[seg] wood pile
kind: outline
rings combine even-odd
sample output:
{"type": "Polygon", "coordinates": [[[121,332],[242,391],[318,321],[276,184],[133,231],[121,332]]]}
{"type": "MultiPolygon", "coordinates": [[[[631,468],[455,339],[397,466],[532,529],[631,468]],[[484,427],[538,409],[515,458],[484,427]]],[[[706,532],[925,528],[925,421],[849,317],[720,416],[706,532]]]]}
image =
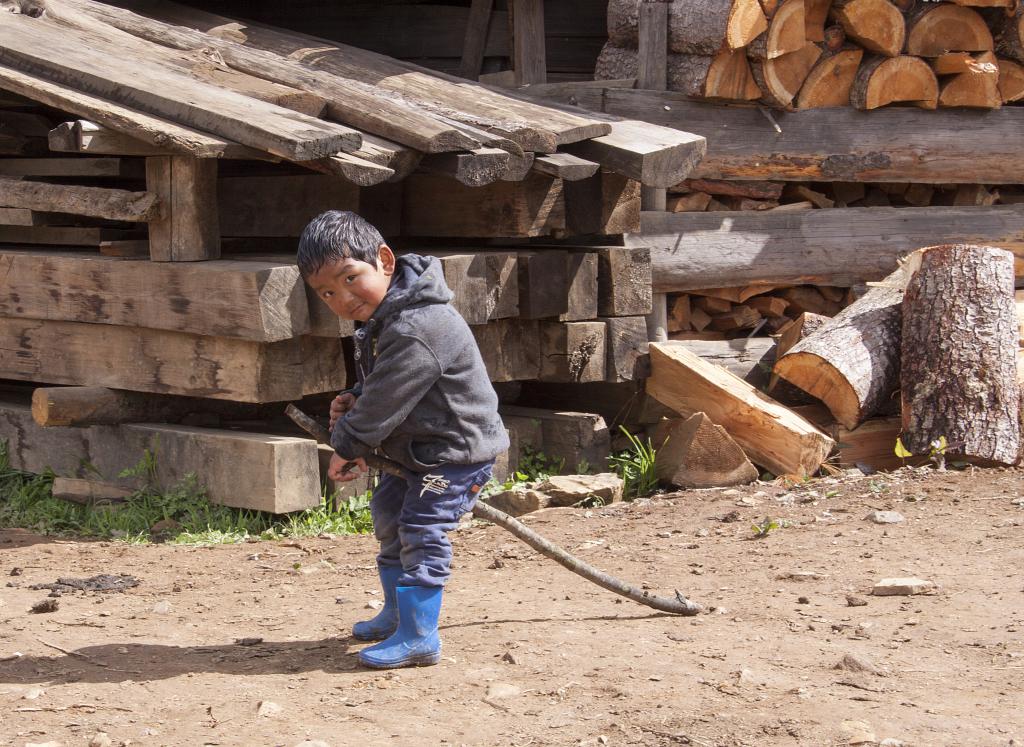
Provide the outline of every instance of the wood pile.
{"type": "MultiPolygon", "coordinates": [[[[129,2],[116,7],[86,0],[49,0],[40,14],[36,3],[15,3],[14,13],[0,13],[0,277],[0,347],[16,353],[0,357],[0,379],[9,390],[0,404],[0,439],[9,441],[14,466],[80,477],[80,464],[92,463],[111,479],[159,441],[163,480],[199,473],[212,499],[274,512],[293,510],[319,502],[320,452],[278,418],[282,402],[311,397],[309,409],[325,411],[324,398],[352,383],[350,325],[337,319],[305,288],[294,262],[296,239],[310,218],[328,209],[355,210],[379,227],[395,250],[438,256],[460,312],[472,327],[494,383],[532,380],[554,386],[638,381],[651,303],[650,250],[622,246],[621,234],[639,229],[641,185],[668,186],[686,178],[703,153],[704,138],[672,128],[542,104],[353,47],[266,26],[251,26],[173,3],[129,2]],[[237,463],[265,465],[240,486],[237,463]],[[314,46],[319,56],[300,62],[295,52],[314,46]]],[[[562,436],[574,428],[600,432],[593,418],[554,407],[570,424],[524,442],[599,464],[609,439],[562,436]]]]}
{"type": "MultiPolygon", "coordinates": [[[[802,109],[851,106],[866,111],[896,103],[926,109],[961,107],[990,109],[1024,100],[1024,51],[1021,45],[1024,17],[1013,0],[972,0],[968,2],[919,2],[904,0],[672,0],[668,5],[668,89],[697,98],[725,101],[756,101],[776,107],[802,109]]],[[[597,60],[595,77],[601,81],[639,77],[640,0],[609,0],[608,41],[597,60]]]]}

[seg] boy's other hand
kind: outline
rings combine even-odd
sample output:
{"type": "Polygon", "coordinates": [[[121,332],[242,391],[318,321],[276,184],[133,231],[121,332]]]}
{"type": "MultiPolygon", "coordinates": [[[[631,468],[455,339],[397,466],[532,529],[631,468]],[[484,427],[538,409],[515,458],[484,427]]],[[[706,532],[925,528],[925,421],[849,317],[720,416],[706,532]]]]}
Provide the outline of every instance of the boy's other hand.
{"type": "Polygon", "coordinates": [[[336,482],[346,482],[356,479],[360,473],[364,473],[368,470],[363,458],[358,458],[354,460],[346,460],[336,453],[331,458],[327,474],[330,479],[336,482]],[[345,473],[345,466],[351,463],[356,466],[345,473]]]}
{"type": "Polygon", "coordinates": [[[350,392],[344,392],[335,397],[330,406],[330,428],[332,431],[337,421],[353,407],[356,401],[356,397],[350,392]]]}

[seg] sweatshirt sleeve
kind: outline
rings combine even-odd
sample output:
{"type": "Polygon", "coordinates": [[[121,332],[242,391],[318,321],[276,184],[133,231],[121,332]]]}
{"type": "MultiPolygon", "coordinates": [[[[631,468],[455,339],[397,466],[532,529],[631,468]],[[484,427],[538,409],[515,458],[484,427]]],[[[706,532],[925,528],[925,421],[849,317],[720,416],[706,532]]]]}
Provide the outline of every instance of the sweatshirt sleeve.
{"type": "Polygon", "coordinates": [[[443,368],[431,349],[420,338],[406,335],[380,341],[372,370],[362,383],[362,391],[352,409],[338,420],[332,433],[331,445],[340,456],[348,460],[366,456],[379,446],[407,417],[443,373],[443,368]]]}

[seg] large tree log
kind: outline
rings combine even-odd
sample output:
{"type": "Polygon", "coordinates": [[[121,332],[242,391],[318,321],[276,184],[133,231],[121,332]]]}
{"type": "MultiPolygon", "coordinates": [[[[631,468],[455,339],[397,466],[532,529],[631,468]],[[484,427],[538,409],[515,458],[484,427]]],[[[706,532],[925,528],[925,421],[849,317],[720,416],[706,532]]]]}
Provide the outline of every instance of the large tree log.
{"type": "Polygon", "coordinates": [[[798,343],[775,363],[774,373],[824,402],[838,422],[851,429],[883,407],[899,386],[900,359],[899,355],[900,309],[905,281],[904,269],[900,268],[812,334],[798,343]]]}
{"type": "Polygon", "coordinates": [[[801,417],[761,393],[734,375],[671,343],[652,343],[650,347],[652,372],[646,386],[649,394],[686,417],[703,410],[716,423],[724,427],[753,461],[779,475],[787,474],[804,476],[814,474],[832,449],[834,442],[801,417]]]}
{"type": "MultiPolygon", "coordinates": [[[[678,53],[713,55],[724,45],[731,49],[738,49],[746,46],[767,28],[767,22],[761,6],[757,0],[672,0],[669,10],[669,50],[678,53]]],[[[608,5],[608,26],[609,38],[616,46],[637,48],[638,44],[639,24],[639,0],[612,0],[608,5]]]]}
{"type": "Polygon", "coordinates": [[[925,109],[935,109],[938,101],[938,83],[934,72],[924,61],[916,57],[904,55],[896,57],[873,56],[863,62],[851,87],[850,102],[857,109],[875,109],[891,103],[906,102],[925,109]]]}
{"type": "Polygon", "coordinates": [[[654,292],[681,292],[697,288],[754,283],[789,285],[808,283],[841,286],[879,280],[895,269],[899,257],[935,240],[974,242],[1001,246],[1024,258],[1024,206],[1012,205],[987,207],[865,208],[820,209],[791,213],[762,212],[680,213],[643,212],[641,233],[626,235],[627,244],[650,248],[654,292]]]}
{"type": "Polygon", "coordinates": [[[902,342],[902,381],[903,443],[912,453],[928,453],[932,443],[944,437],[948,445],[947,454],[1015,465],[1021,457],[1020,390],[1017,379],[1018,326],[1014,290],[1013,256],[1000,248],[963,245],[945,245],[923,249],[908,269],[912,272],[903,303],[902,342]]]}
{"type": "Polygon", "coordinates": [[[995,48],[993,38],[982,16],[970,8],[944,3],[925,3],[911,14],[907,22],[906,55],[933,57],[949,51],[991,51],[995,48]]]}
{"type": "Polygon", "coordinates": [[[767,60],[751,60],[751,71],[755,80],[762,91],[766,102],[776,106],[788,107],[802,87],[822,52],[818,45],[808,41],[800,50],[767,60]]]}
{"type": "MultiPolygon", "coordinates": [[[[688,95],[704,98],[718,98],[732,100],[754,100],[762,95],[751,74],[749,62],[743,51],[724,48],[713,55],[702,55],[673,53],[668,56],[668,68],[667,89],[688,95]]],[[[595,80],[612,80],[637,77],[640,59],[636,50],[614,46],[609,42],[603,47],[596,64],[595,80]]]]}
{"type": "Polygon", "coordinates": [[[898,56],[903,48],[906,35],[905,21],[903,15],[897,7],[887,0],[833,0],[832,13],[845,30],[847,37],[859,44],[868,51],[890,57],[898,56]]]}
{"type": "Polygon", "coordinates": [[[657,428],[652,440],[656,450],[655,468],[659,481],[681,488],[705,488],[743,484],[756,480],[760,474],[734,440],[721,426],[717,425],[703,412],[698,412],[688,418],[664,421],[665,425],[657,428]]]}

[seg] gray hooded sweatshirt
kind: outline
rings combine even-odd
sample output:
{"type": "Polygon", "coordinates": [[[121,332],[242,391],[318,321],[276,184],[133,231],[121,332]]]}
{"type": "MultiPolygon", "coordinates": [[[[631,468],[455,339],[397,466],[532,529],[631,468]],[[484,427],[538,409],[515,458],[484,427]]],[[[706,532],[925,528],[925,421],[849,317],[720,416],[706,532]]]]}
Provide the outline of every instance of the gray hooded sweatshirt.
{"type": "Polygon", "coordinates": [[[443,463],[472,464],[490,461],[509,447],[508,436],[497,411],[498,402],[473,335],[465,321],[449,303],[454,296],[445,283],[438,259],[411,254],[400,257],[386,295],[369,320],[355,332],[355,358],[358,376],[356,404],[334,426],[331,443],[338,454],[348,460],[367,455],[376,450],[414,471],[426,471],[443,463]]]}

